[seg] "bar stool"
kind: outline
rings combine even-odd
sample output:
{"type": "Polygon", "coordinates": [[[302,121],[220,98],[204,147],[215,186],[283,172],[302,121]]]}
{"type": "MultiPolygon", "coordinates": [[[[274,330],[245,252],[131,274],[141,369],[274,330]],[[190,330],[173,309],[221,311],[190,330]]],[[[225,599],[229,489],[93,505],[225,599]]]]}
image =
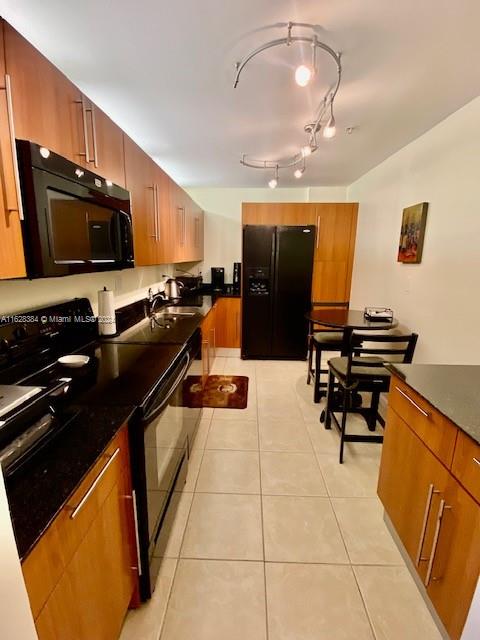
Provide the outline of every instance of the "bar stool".
{"type": "MultiPolygon", "coordinates": [[[[322,396],[323,396],[322,389],[326,389],[327,383],[321,381],[321,373],[328,373],[328,369],[321,369],[321,362],[322,352],[327,351],[335,351],[342,352],[343,332],[325,329],[314,331],[314,324],[311,320],[309,323],[308,348],[308,357],[307,384],[309,384],[313,376],[314,382],[314,402],[319,403],[322,396]],[[313,353],[315,350],[315,368],[313,368],[313,353]]],[[[316,308],[328,307],[349,309],[349,302],[313,302],[311,307],[316,308]]]]}

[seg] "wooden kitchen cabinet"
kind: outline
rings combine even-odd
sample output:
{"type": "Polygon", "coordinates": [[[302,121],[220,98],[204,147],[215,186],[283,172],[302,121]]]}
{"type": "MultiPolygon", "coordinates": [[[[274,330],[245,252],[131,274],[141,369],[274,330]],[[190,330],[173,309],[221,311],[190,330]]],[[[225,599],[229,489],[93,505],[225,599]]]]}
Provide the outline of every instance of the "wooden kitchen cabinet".
{"type": "Polygon", "coordinates": [[[12,95],[13,115],[16,138],[29,140],[44,146],[74,162],[83,164],[85,159],[85,143],[82,120],[81,92],[51,63],[14,29],[4,22],[6,72],[10,78],[12,95]]]}
{"type": "Polygon", "coordinates": [[[477,493],[478,486],[477,465],[473,460],[480,447],[397,377],[393,375],[388,411],[379,477],[378,494],[397,533],[424,585],[425,591],[452,640],[460,639],[480,573],[480,506],[477,493]],[[399,389],[406,394],[410,401],[398,393],[399,389]]]}
{"type": "Polygon", "coordinates": [[[424,445],[404,421],[397,414],[393,409],[389,408],[382,452],[382,459],[378,487],[378,494],[406,550],[423,579],[427,571],[429,554],[433,541],[435,518],[441,500],[444,495],[449,475],[447,470],[424,445]]]}
{"type": "Polygon", "coordinates": [[[10,87],[5,75],[5,63],[3,43],[3,26],[0,22],[0,279],[25,277],[26,272],[21,224],[22,209],[19,183],[15,167],[14,133],[12,127],[10,92],[10,87]]]}
{"type": "Polygon", "coordinates": [[[358,203],[333,203],[331,204],[316,204],[315,209],[311,214],[310,224],[314,224],[316,229],[313,276],[312,281],[312,301],[325,302],[349,302],[352,275],[356,229],[358,203]]]}
{"type": "Polygon", "coordinates": [[[152,160],[144,153],[142,149],[129,138],[125,136],[125,154],[126,188],[130,191],[131,199],[133,228],[134,234],[134,246],[135,264],[140,266],[158,264],[158,217],[154,168],[152,160]]]}
{"type": "Polygon", "coordinates": [[[241,344],[241,298],[231,297],[221,297],[217,300],[216,307],[216,317],[215,321],[216,329],[216,347],[240,348],[241,344]]]}
{"type": "Polygon", "coordinates": [[[89,99],[83,96],[84,108],[82,114],[85,119],[85,135],[87,139],[87,155],[83,158],[82,163],[87,169],[120,186],[125,187],[126,183],[124,151],[124,135],[122,130],[99,108],[89,99]]]}
{"type": "Polygon", "coordinates": [[[44,640],[67,638],[71,640],[89,640],[93,637],[106,640],[117,639],[129,604],[135,599],[137,578],[135,538],[130,479],[127,430],[125,426],[117,435],[24,562],[22,568],[39,639],[44,640]]]}
{"type": "Polygon", "coordinates": [[[14,120],[16,137],[37,143],[121,186],[125,187],[125,172],[123,142],[123,131],[101,110],[90,100],[35,48],[8,24],[4,22],[6,71],[10,77],[14,120]]]}

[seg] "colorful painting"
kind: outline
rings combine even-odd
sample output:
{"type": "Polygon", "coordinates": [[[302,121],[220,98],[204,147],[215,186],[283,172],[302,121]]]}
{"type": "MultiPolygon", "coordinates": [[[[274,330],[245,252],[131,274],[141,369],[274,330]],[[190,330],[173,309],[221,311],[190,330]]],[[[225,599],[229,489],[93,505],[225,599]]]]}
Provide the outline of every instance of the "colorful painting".
{"type": "Polygon", "coordinates": [[[398,257],[398,261],[404,263],[421,263],[425,231],[428,203],[424,202],[405,208],[403,211],[398,257]]]}

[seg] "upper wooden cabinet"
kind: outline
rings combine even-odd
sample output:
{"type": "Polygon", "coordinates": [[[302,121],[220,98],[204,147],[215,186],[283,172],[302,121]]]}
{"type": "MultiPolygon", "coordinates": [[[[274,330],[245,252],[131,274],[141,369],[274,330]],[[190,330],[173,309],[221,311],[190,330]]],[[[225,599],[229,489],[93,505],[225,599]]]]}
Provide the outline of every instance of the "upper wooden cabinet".
{"type": "Polygon", "coordinates": [[[22,211],[18,179],[15,169],[14,137],[12,128],[10,88],[5,76],[5,66],[2,25],[0,22],[0,279],[9,278],[24,277],[26,273],[21,226],[22,211]]]}
{"type": "Polygon", "coordinates": [[[320,302],[347,302],[350,296],[351,280],[355,243],[358,203],[332,203],[330,204],[316,204],[315,209],[310,211],[310,224],[316,225],[316,231],[314,261],[314,269],[312,285],[312,300],[320,302]]]}
{"type": "Polygon", "coordinates": [[[135,264],[140,265],[148,265],[157,264],[158,254],[158,208],[153,161],[129,138],[125,135],[125,154],[126,188],[130,191],[131,197],[132,213],[134,236],[134,246],[135,264]]]}
{"type": "Polygon", "coordinates": [[[15,132],[17,138],[30,140],[47,148],[121,186],[125,186],[125,174],[122,130],[109,118],[53,65],[16,31],[8,24],[4,22],[5,38],[5,57],[6,73],[10,76],[15,132]]]}
{"type": "Polygon", "coordinates": [[[170,198],[172,234],[172,250],[170,254],[171,258],[166,261],[177,262],[193,262],[202,260],[204,256],[204,214],[200,207],[192,200],[184,190],[171,180],[170,183],[170,198]]]}

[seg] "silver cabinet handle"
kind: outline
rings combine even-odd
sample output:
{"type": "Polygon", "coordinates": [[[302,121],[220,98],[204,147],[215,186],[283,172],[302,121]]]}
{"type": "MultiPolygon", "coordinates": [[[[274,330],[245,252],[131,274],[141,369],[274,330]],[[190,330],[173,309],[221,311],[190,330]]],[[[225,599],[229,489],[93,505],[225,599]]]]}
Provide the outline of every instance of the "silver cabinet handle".
{"type": "Polygon", "coordinates": [[[85,97],[81,94],[81,99],[74,102],[81,105],[82,117],[83,132],[84,138],[85,152],[79,152],[79,156],[85,157],[87,163],[92,162],[90,158],[90,154],[88,138],[87,115],[87,110],[85,101],[85,97]]]}
{"type": "Polygon", "coordinates": [[[182,208],[183,232],[183,244],[185,247],[186,241],[186,212],[185,207],[182,208]]]}
{"type": "Polygon", "coordinates": [[[473,461],[474,463],[480,466],[480,460],[479,460],[475,457],[474,456],[473,461]]]}
{"type": "Polygon", "coordinates": [[[111,456],[83,497],[78,504],[73,510],[70,516],[72,520],[76,517],[86,503],[100,481],[103,476],[119,453],[121,448],[117,448],[111,456]]]}
{"type": "Polygon", "coordinates": [[[95,108],[92,102],[91,104],[90,111],[91,112],[92,128],[93,151],[94,155],[93,160],[95,168],[98,168],[98,157],[97,138],[96,125],[95,112],[95,108]]]}
{"type": "MultiPolygon", "coordinates": [[[[10,138],[10,143],[13,165],[15,188],[17,202],[15,207],[7,207],[8,211],[18,211],[20,220],[24,220],[23,206],[20,188],[20,182],[16,147],[14,121],[13,106],[10,75],[5,73],[5,82],[6,100],[8,123],[10,138]]],[[[5,198],[7,198],[6,191],[5,189],[5,198]]],[[[3,175],[3,167],[2,169],[2,177],[3,175]]]]}
{"type": "Polygon", "coordinates": [[[185,235],[184,234],[184,214],[185,210],[182,206],[177,208],[180,218],[179,217],[180,227],[180,246],[184,246],[185,235]]]}
{"type": "Polygon", "coordinates": [[[429,518],[433,495],[441,493],[435,489],[433,484],[430,484],[428,489],[426,502],[422,526],[416,559],[416,566],[418,567],[421,561],[425,562],[429,559],[422,557],[422,553],[427,527],[429,518]]]}
{"type": "MultiPolygon", "coordinates": [[[[425,579],[424,584],[427,588],[432,578],[433,567],[436,555],[440,534],[441,527],[444,513],[446,509],[451,509],[451,506],[445,504],[445,500],[442,499],[438,510],[436,526],[432,548],[426,576],[425,579]]],[[[433,578],[434,581],[439,578],[433,578]]]]}
{"type": "Polygon", "coordinates": [[[416,403],[405,393],[397,386],[395,386],[395,389],[405,398],[423,415],[427,418],[431,417],[430,416],[429,413],[426,412],[416,403]]]}
{"type": "Polygon", "coordinates": [[[199,226],[200,222],[198,217],[196,217],[195,220],[195,227],[194,240],[194,244],[195,248],[198,248],[199,246],[199,235],[200,237],[199,230],[199,226]]]}
{"type": "Polygon", "coordinates": [[[158,200],[158,185],[156,184],[154,186],[155,202],[155,206],[156,228],[156,239],[158,243],[160,240],[160,227],[161,229],[160,220],[160,214],[158,200]]]}
{"type": "Polygon", "coordinates": [[[319,247],[320,227],[320,216],[317,216],[317,228],[316,245],[317,250],[319,247]]]}
{"type": "Polygon", "coordinates": [[[149,234],[149,238],[153,238],[153,239],[157,240],[158,234],[157,229],[157,225],[158,219],[157,221],[156,196],[156,192],[155,185],[150,186],[146,188],[152,191],[153,199],[153,206],[154,204],[153,213],[154,233],[150,235],[149,234]]]}

